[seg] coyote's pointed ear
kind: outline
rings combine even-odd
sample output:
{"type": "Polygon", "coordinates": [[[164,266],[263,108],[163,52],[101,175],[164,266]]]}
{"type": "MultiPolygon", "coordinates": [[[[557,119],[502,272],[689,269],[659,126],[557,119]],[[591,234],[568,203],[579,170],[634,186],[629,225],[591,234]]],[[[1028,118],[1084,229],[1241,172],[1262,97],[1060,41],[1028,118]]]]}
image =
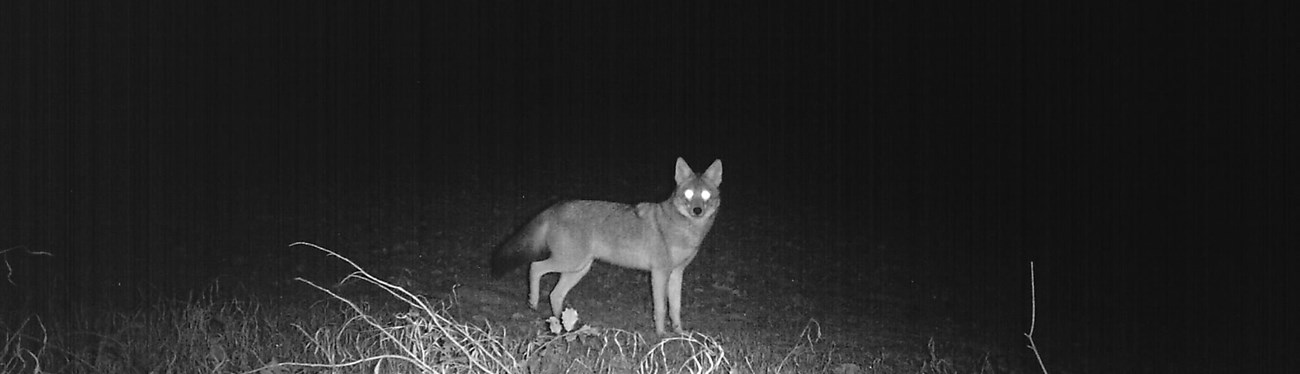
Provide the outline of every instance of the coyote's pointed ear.
{"type": "Polygon", "coordinates": [[[722,179],[722,164],[720,159],[716,159],[706,171],[703,175],[703,178],[708,182],[714,186],[720,186],[722,179]]]}
{"type": "Polygon", "coordinates": [[[685,161],[680,156],[676,162],[676,172],[675,179],[678,185],[680,185],[689,180],[695,177],[695,173],[693,171],[685,161]]]}

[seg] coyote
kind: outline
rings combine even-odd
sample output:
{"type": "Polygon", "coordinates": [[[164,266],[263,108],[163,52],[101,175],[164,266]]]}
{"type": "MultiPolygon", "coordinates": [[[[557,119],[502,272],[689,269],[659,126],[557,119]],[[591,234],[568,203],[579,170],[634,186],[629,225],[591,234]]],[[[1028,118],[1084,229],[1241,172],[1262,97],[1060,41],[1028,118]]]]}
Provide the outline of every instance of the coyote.
{"type": "Polygon", "coordinates": [[[586,274],[595,260],[633,269],[650,271],[656,331],[661,336],[666,335],[665,314],[670,312],[674,333],[685,334],[680,318],[683,271],[696,255],[699,245],[710,229],[720,205],[721,161],[716,159],[702,175],[696,175],[683,159],[677,158],[675,178],[678,185],[671,197],[660,203],[645,202],[633,205],[612,202],[583,200],[560,202],[540,213],[495,251],[492,260],[493,277],[499,277],[516,267],[529,262],[529,304],[534,310],[538,308],[540,278],[546,274],[557,271],[561,275],[550,295],[550,305],[554,316],[560,316],[565,296],[586,274]]]}

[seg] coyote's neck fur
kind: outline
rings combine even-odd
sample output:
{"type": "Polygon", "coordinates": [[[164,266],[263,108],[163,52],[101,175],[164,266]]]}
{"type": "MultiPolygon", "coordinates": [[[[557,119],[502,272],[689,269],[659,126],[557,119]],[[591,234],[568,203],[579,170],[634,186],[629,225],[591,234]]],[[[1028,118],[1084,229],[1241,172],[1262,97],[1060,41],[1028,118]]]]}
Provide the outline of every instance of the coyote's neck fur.
{"type": "Polygon", "coordinates": [[[676,208],[672,198],[660,203],[642,203],[653,210],[652,214],[657,214],[665,223],[651,218],[660,233],[675,254],[678,251],[688,251],[692,256],[710,229],[716,216],[716,209],[708,213],[706,217],[694,218],[686,216],[676,208]]]}

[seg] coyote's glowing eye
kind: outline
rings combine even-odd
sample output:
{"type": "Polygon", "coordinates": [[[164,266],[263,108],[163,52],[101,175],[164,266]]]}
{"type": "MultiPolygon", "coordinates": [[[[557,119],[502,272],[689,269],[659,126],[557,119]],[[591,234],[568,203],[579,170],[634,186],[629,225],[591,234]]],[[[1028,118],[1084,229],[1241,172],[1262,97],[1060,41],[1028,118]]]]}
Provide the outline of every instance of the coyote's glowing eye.
{"type": "Polygon", "coordinates": [[[703,191],[701,191],[701,197],[702,199],[707,201],[711,196],[711,194],[709,191],[705,190],[703,191]]]}
{"type": "Polygon", "coordinates": [[[688,200],[692,198],[694,194],[694,191],[689,189],[685,190],[684,189],[683,193],[686,199],[688,199],[688,200]]]}

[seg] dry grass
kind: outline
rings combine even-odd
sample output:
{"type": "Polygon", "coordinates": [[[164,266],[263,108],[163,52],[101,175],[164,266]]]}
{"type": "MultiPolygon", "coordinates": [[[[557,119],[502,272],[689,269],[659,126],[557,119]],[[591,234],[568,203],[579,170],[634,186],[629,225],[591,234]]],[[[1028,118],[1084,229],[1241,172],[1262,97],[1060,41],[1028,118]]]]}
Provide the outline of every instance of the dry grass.
{"type": "Polygon", "coordinates": [[[809,322],[791,349],[773,349],[779,344],[739,340],[732,342],[700,333],[653,340],[623,329],[571,328],[557,332],[539,331],[530,336],[510,336],[504,328],[458,322],[449,317],[446,304],[438,304],[376,277],[337,253],[310,243],[294,243],[316,249],[347,263],[355,269],[339,283],[362,281],[380,289],[405,306],[404,312],[383,312],[367,304],[348,299],[329,288],[298,278],[332,300],[307,307],[248,300],[217,301],[215,287],[194,299],[181,302],[162,302],[131,314],[86,315],[73,324],[50,323],[35,317],[0,325],[3,349],[0,353],[0,373],[89,372],[284,374],[289,373],[665,373],[775,373],[830,372],[841,374],[888,372],[948,373],[993,371],[987,363],[962,370],[939,352],[932,338],[927,346],[929,356],[883,352],[871,362],[843,362],[833,349],[822,348],[820,326],[814,321],[809,322]]]}

